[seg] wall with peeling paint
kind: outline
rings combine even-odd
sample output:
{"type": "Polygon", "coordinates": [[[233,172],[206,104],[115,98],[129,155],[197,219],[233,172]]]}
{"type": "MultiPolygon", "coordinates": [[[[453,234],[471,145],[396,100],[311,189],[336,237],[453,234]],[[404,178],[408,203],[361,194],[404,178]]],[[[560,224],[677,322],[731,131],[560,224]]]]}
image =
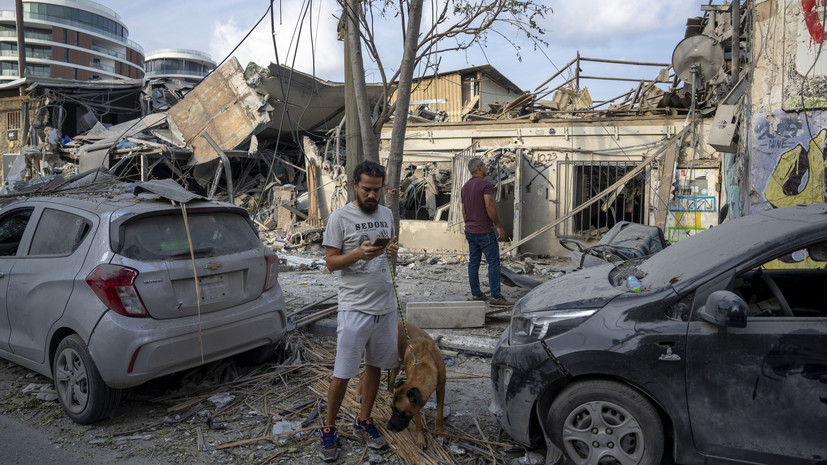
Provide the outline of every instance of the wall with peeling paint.
{"type": "Polygon", "coordinates": [[[751,45],[755,65],[748,112],[748,126],[741,131],[747,133],[746,151],[749,155],[749,210],[753,212],[802,203],[821,203],[826,201],[824,148],[827,137],[827,112],[823,111],[827,106],[827,53],[822,53],[822,19],[825,7],[819,2],[811,0],[766,0],[755,4],[753,12],[754,27],[751,45]]]}

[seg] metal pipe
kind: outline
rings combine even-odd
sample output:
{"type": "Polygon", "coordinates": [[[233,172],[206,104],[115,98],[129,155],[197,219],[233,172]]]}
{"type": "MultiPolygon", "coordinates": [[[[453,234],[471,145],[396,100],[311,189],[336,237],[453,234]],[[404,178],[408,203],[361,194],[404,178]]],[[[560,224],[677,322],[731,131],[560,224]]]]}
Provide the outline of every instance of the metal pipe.
{"type": "Polygon", "coordinates": [[[579,57],[579,60],[585,61],[598,62],[608,63],[623,64],[635,65],[648,66],[653,66],[666,67],[671,66],[671,63],[640,62],[634,61],[617,60],[592,58],[579,57]]]}
{"type": "Polygon", "coordinates": [[[739,78],[740,48],[740,0],[735,0],[732,4],[731,10],[732,22],[731,49],[731,64],[732,68],[731,75],[731,81],[734,86],[738,82],[739,78]]]}

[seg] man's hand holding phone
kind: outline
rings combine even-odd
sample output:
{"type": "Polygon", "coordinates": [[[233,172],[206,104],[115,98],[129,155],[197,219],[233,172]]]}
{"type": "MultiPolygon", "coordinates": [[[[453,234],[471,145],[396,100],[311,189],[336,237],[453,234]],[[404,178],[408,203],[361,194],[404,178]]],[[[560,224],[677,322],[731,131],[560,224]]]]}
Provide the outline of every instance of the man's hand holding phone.
{"type": "Polygon", "coordinates": [[[392,258],[396,256],[398,251],[398,246],[396,243],[396,235],[392,238],[380,237],[371,242],[365,241],[360,248],[363,250],[363,260],[371,260],[381,255],[386,252],[389,258],[392,258]]]}
{"type": "Polygon", "coordinates": [[[380,247],[384,248],[387,247],[391,240],[391,238],[385,237],[378,237],[373,241],[372,246],[375,247],[380,247]]]}

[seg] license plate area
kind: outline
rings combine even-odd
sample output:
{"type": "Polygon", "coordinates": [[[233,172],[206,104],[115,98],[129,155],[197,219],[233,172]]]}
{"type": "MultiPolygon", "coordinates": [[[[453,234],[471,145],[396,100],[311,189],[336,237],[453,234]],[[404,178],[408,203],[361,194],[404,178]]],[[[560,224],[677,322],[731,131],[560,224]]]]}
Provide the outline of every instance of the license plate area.
{"type": "Polygon", "coordinates": [[[201,302],[211,302],[224,300],[227,296],[227,292],[229,285],[229,278],[224,274],[215,275],[199,278],[201,302]]]}

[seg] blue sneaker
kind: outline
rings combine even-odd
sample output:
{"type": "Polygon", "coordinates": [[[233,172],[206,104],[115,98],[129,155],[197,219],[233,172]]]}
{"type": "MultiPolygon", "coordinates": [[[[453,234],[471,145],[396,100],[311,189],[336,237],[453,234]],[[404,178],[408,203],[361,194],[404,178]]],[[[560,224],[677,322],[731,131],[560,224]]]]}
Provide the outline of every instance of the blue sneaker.
{"type": "Polygon", "coordinates": [[[319,448],[319,458],[326,463],[334,463],[338,458],[338,450],[336,446],[335,426],[329,426],[323,425],[320,430],[321,442],[319,448]]]}
{"type": "Polygon", "coordinates": [[[355,434],[365,440],[369,448],[375,450],[381,450],[387,448],[387,443],[384,437],[379,432],[374,424],[373,418],[369,418],[363,421],[359,420],[357,415],[357,418],[353,426],[355,434]]]}

